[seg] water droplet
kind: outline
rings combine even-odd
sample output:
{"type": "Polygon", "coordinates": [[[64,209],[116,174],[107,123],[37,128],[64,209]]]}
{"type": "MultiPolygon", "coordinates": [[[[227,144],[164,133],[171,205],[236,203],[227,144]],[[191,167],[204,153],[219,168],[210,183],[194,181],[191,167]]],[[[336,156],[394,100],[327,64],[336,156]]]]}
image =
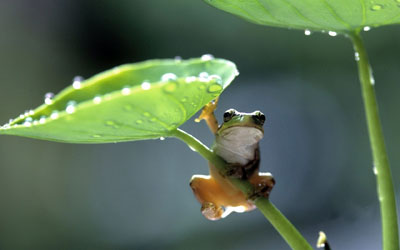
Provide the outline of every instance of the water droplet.
{"type": "Polygon", "coordinates": [[[32,122],[33,120],[33,118],[31,117],[27,117],[25,120],[25,122],[32,122]]]}
{"type": "Polygon", "coordinates": [[[370,76],[370,81],[371,85],[375,85],[375,81],[372,70],[373,69],[369,68],[370,76]]]}
{"type": "Polygon", "coordinates": [[[96,134],[92,135],[93,138],[101,138],[103,136],[96,134]]]}
{"type": "Polygon", "coordinates": [[[214,80],[217,82],[221,82],[222,78],[221,80],[221,77],[218,75],[213,74],[215,75],[211,75],[210,74],[209,79],[214,80]]]}
{"type": "Polygon", "coordinates": [[[174,59],[175,61],[180,62],[182,59],[182,57],[180,56],[175,56],[174,59]]]}
{"type": "Polygon", "coordinates": [[[202,78],[206,78],[207,79],[209,75],[207,72],[201,72],[200,74],[199,72],[199,77],[202,78]]]}
{"type": "Polygon", "coordinates": [[[162,74],[161,80],[162,82],[166,82],[174,80],[176,80],[177,76],[175,74],[171,73],[167,73],[163,75],[162,74]]]}
{"type": "Polygon", "coordinates": [[[209,86],[207,90],[208,92],[213,93],[218,92],[222,90],[222,86],[218,84],[213,84],[209,86]]]}
{"type": "Polygon", "coordinates": [[[311,31],[307,29],[304,31],[305,36],[306,35],[307,36],[311,35],[311,31]]]}
{"type": "Polygon", "coordinates": [[[372,28],[370,26],[366,26],[364,27],[363,28],[364,31],[368,31],[372,28]]]}
{"type": "Polygon", "coordinates": [[[181,99],[181,102],[184,103],[187,101],[187,98],[185,97],[181,99]]]}
{"type": "Polygon", "coordinates": [[[158,138],[162,141],[166,139],[163,137],[158,138]]]}
{"type": "Polygon", "coordinates": [[[378,173],[378,171],[375,165],[373,167],[373,171],[376,176],[378,173]]]}
{"type": "Polygon", "coordinates": [[[67,103],[66,110],[65,108],[66,113],[71,114],[75,112],[75,110],[76,102],[74,101],[70,101],[67,103]]]}
{"type": "Polygon", "coordinates": [[[23,124],[25,127],[29,127],[33,125],[32,124],[30,121],[25,120],[23,124]]]}
{"type": "Polygon", "coordinates": [[[139,119],[140,120],[136,120],[137,125],[138,124],[142,124],[143,122],[143,121],[139,119]]]}
{"type": "Polygon", "coordinates": [[[122,95],[129,95],[131,92],[131,90],[129,86],[124,87],[121,91],[122,95]]]}
{"type": "Polygon", "coordinates": [[[74,77],[72,85],[74,89],[80,89],[81,87],[81,82],[84,80],[83,77],[79,76],[75,76],[77,77],[74,77]]]}
{"type": "Polygon", "coordinates": [[[205,54],[201,56],[201,60],[204,61],[208,61],[214,59],[214,56],[211,54],[205,54]]]}
{"type": "Polygon", "coordinates": [[[102,100],[101,96],[96,96],[93,98],[93,102],[96,104],[100,104],[102,100]]]}
{"type": "Polygon", "coordinates": [[[383,5],[379,4],[374,4],[373,6],[372,4],[371,10],[374,11],[378,11],[382,9],[383,9],[383,5]]]}
{"type": "Polygon", "coordinates": [[[197,77],[193,76],[188,76],[190,77],[186,77],[185,80],[186,83],[190,83],[196,81],[197,79],[197,77]]]}
{"type": "Polygon", "coordinates": [[[146,117],[150,117],[152,115],[148,112],[144,112],[143,115],[146,117]]]}
{"type": "Polygon", "coordinates": [[[149,90],[151,88],[151,84],[147,81],[145,81],[141,84],[141,88],[144,90],[149,90]]]}
{"type": "Polygon", "coordinates": [[[151,122],[155,122],[157,119],[154,117],[150,119],[151,122]]]}
{"type": "Polygon", "coordinates": [[[59,116],[58,111],[53,111],[50,116],[51,119],[57,119],[59,116]]]}
{"type": "Polygon", "coordinates": [[[21,119],[25,118],[25,115],[24,114],[20,114],[19,117],[21,119]]]}
{"type": "Polygon", "coordinates": [[[355,60],[358,61],[360,60],[359,53],[357,52],[355,52],[354,57],[355,55],[355,60]]]}
{"type": "Polygon", "coordinates": [[[177,89],[178,85],[176,82],[171,82],[167,84],[163,87],[163,89],[164,91],[168,93],[172,93],[173,92],[177,89]]]}
{"type": "Polygon", "coordinates": [[[115,129],[119,128],[119,125],[113,121],[111,120],[109,120],[105,122],[106,126],[112,127],[113,128],[117,128],[115,129]]]}
{"type": "Polygon", "coordinates": [[[53,103],[54,94],[50,92],[49,92],[45,94],[44,99],[45,104],[50,105],[53,103]]]}
{"type": "Polygon", "coordinates": [[[33,110],[29,110],[28,114],[31,115],[35,114],[34,113],[34,111],[33,110]]]}
{"type": "Polygon", "coordinates": [[[329,31],[328,34],[328,35],[333,37],[337,35],[337,32],[333,31],[329,31]]]}
{"type": "Polygon", "coordinates": [[[39,121],[38,120],[34,120],[32,124],[34,125],[38,125],[39,123],[39,121]]]}
{"type": "Polygon", "coordinates": [[[45,116],[41,116],[39,120],[40,125],[41,124],[44,124],[46,120],[46,117],[45,116]]]}

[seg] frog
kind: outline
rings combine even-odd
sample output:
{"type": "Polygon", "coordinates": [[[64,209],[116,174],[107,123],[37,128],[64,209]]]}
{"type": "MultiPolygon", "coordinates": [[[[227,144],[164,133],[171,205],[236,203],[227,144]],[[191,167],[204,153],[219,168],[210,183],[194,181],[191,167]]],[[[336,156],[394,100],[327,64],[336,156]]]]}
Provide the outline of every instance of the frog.
{"type": "Polygon", "coordinates": [[[234,109],[230,109],[224,112],[223,118],[223,122],[219,125],[214,113],[219,99],[217,99],[207,104],[203,109],[201,115],[194,121],[198,122],[205,120],[210,130],[215,136],[215,140],[211,150],[228,164],[228,169],[225,173],[220,171],[211,163],[209,163],[209,175],[193,175],[190,181],[190,186],[194,195],[201,205],[201,212],[205,218],[213,221],[221,219],[233,212],[246,212],[255,209],[254,200],[259,197],[269,198],[270,193],[275,184],[275,180],[271,173],[263,173],[259,172],[260,158],[259,141],[263,138],[264,132],[263,126],[266,119],[265,115],[260,111],[255,111],[251,113],[238,112],[234,109]],[[235,178],[248,181],[254,186],[254,193],[247,196],[240,190],[232,184],[229,178],[235,178]]]}

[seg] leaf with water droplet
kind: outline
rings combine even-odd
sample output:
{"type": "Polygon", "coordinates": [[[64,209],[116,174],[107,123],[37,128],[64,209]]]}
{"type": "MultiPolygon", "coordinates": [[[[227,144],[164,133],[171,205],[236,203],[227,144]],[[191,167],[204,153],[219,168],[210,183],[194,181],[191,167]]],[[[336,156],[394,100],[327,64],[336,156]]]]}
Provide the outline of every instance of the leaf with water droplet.
{"type": "Polygon", "coordinates": [[[342,33],[346,33],[350,31],[361,31],[365,26],[376,27],[384,25],[396,24],[400,24],[400,15],[399,0],[378,0],[374,1],[360,0],[262,0],[204,0],[208,4],[257,24],[277,27],[294,28],[304,30],[306,35],[311,34],[309,30],[318,31],[328,30],[332,32],[342,33]]]}
{"type": "Polygon", "coordinates": [[[206,104],[220,94],[231,82],[237,74],[236,66],[232,62],[221,59],[215,59],[210,55],[206,55],[201,58],[185,60],[152,60],[134,64],[122,65],[94,76],[86,80],[75,78],[74,83],[56,95],[47,94],[45,98],[46,102],[34,110],[24,113],[0,128],[0,134],[16,135],[48,140],[75,143],[100,143],[158,138],[168,136],[174,130],[185,122],[206,104]]]}

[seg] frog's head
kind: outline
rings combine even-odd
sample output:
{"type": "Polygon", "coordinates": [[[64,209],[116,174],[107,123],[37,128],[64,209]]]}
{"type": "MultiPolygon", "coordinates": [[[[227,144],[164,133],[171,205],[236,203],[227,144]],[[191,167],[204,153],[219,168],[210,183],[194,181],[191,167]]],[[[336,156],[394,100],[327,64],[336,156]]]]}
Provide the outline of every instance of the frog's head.
{"type": "Polygon", "coordinates": [[[221,125],[216,133],[217,137],[223,138],[226,140],[234,142],[234,141],[239,142],[239,141],[243,144],[252,144],[256,143],[262,139],[264,131],[263,130],[263,125],[265,122],[265,115],[259,111],[255,111],[251,113],[245,113],[239,112],[233,109],[228,109],[224,114],[224,121],[221,125]]]}

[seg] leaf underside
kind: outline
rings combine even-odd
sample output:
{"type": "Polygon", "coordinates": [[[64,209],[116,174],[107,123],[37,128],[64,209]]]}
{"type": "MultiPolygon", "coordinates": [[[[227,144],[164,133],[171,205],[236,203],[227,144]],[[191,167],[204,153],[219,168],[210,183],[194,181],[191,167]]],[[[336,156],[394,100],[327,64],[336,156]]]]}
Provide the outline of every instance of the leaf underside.
{"type": "Polygon", "coordinates": [[[346,33],[354,31],[358,31],[367,26],[374,27],[400,23],[400,0],[378,0],[374,1],[360,0],[205,0],[208,4],[257,24],[270,26],[312,30],[319,31],[333,31],[341,33],[346,33]]]}
{"type": "Polygon", "coordinates": [[[190,118],[207,103],[219,95],[227,87],[237,74],[236,66],[232,62],[221,59],[214,59],[207,56],[198,59],[182,60],[152,60],[139,63],[123,65],[96,75],[75,86],[68,87],[46,103],[33,110],[27,112],[0,128],[0,134],[8,134],[55,141],[75,143],[102,143],[148,139],[166,136],[190,118]]]}

